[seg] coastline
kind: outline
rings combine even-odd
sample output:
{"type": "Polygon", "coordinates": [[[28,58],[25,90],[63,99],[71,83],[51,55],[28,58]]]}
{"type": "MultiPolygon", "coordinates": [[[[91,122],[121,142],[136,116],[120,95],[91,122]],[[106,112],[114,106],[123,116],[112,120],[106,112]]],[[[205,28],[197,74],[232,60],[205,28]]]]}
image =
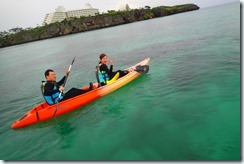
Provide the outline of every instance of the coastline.
{"type": "Polygon", "coordinates": [[[47,25],[26,30],[22,30],[18,33],[7,35],[3,37],[0,37],[0,48],[21,44],[35,41],[67,35],[82,32],[110,27],[140,21],[172,15],[192,11],[200,9],[197,5],[193,4],[182,4],[184,5],[170,6],[162,6],[156,7],[151,9],[150,7],[141,9],[136,9],[129,11],[114,11],[112,12],[89,17],[74,18],[71,20],[65,20],[61,22],[58,22],[47,25]]]}

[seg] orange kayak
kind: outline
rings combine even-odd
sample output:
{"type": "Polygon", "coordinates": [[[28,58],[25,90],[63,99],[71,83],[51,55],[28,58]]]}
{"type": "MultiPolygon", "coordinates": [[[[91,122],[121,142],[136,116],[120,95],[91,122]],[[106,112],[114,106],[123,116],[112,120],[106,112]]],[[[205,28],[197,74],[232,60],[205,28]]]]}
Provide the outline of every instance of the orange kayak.
{"type": "MultiPolygon", "coordinates": [[[[150,58],[148,58],[127,69],[128,70],[133,70],[125,76],[118,79],[110,84],[108,84],[104,86],[98,87],[98,83],[93,83],[93,90],[90,91],[78,96],[59,102],[57,106],[56,104],[50,105],[47,102],[43,102],[37,105],[30,110],[12,124],[11,128],[20,128],[40,122],[51,119],[57,116],[61,115],[74,110],[87,104],[93,101],[114,91],[127,84],[140,76],[143,72],[136,70],[137,66],[148,66],[149,64],[150,58]],[[55,112],[55,116],[54,115],[55,112]]],[[[89,86],[85,86],[81,88],[84,89],[89,89],[89,86]]]]}

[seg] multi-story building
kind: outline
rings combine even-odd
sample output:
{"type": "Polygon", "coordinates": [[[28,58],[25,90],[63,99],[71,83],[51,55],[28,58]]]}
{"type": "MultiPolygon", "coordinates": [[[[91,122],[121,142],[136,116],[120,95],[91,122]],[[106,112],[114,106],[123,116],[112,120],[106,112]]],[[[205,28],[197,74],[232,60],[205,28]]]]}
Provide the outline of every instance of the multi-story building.
{"type": "Polygon", "coordinates": [[[85,9],[76,10],[66,11],[64,7],[63,6],[59,6],[55,11],[56,12],[47,14],[44,20],[43,25],[52,23],[56,22],[60,22],[64,20],[65,19],[73,18],[74,17],[79,18],[85,16],[85,17],[90,16],[95,16],[98,12],[99,14],[99,10],[94,8],[89,4],[86,4],[85,9]]]}
{"type": "Polygon", "coordinates": [[[91,8],[93,7],[89,4],[86,4],[85,9],[76,10],[68,11],[67,14],[68,18],[75,17],[80,18],[78,17],[85,16],[95,16],[96,13],[99,13],[99,10],[97,9],[91,8]]]}

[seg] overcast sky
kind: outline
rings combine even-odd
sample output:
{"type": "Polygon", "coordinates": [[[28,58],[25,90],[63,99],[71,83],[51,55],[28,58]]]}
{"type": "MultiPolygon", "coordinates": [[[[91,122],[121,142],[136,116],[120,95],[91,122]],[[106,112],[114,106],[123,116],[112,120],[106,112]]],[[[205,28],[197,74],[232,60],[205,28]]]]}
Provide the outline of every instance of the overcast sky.
{"type": "Polygon", "coordinates": [[[236,0],[0,0],[0,31],[8,30],[17,27],[27,28],[28,27],[35,27],[42,24],[47,13],[54,12],[57,7],[62,5],[67,10],[71,10],[80,9],[84,8],[86,3],[88,3],[94,8],[99,9],[100,13],[105,12],[108,10],[118,10],[119,5],[123,3],[127,3],[131,8],[138,8],[147,6],[154,7],[163,5],[167,5],[169,6],[189,3],[193,3],[197,5],[201,8],[204,8],[217,5],[234,2],[239,2],[236,0]]]}

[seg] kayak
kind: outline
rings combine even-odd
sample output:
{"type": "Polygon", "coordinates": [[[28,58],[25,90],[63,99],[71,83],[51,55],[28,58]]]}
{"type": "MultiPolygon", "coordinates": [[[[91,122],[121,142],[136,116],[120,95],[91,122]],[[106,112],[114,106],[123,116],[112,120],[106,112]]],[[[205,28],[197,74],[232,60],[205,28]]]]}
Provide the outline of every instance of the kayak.
{"type": "MultiPolygon", "coordinates": [[[[90,91],[78,96],[62,101],[61,101],[57,104],[50,105],[45,101],[35,106],[26,113],[21,117],[14,122],[11,126],[11,128],[15,129],[16,128],[20,128],[31,125],[36,123],[45,121],[61,115],[74,110],[87,104],[114,91],[129,83],[143,74],[144,74],[143,70],[138,70],[136,69],[140,66],[147,66],[149,69],[149,64],[150,58],[148,58],[126,69],[131,71],[126,75],[108,84],[103,86],[99,86],[98,82],[93,83],[93,89],[90,91]]],[[[81,89],[89,90],[89,86],[87,85],[88,86],[81,87],[81,89]]]]}

